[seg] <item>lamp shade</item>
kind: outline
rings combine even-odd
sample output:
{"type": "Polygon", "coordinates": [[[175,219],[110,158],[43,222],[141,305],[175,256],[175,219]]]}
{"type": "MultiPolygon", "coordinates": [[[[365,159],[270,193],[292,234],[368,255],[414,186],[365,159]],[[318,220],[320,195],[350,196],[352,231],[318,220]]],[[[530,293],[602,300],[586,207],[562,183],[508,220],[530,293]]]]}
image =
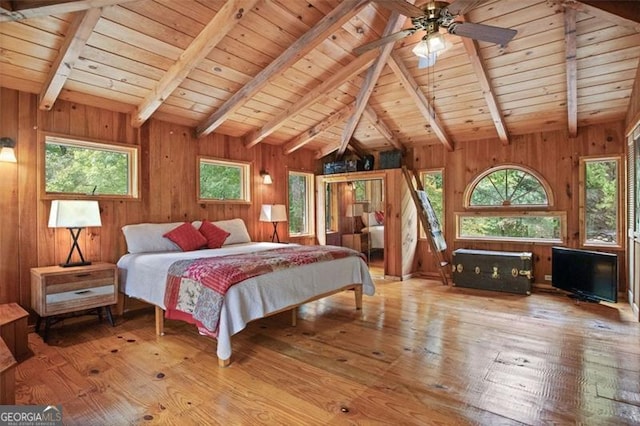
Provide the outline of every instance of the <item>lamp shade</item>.
{"type": "Polygon", "coordinates": [[[262,205],[261,210],[260,216],[259,220],[265,222],[286,222],[287,220],[286,205],[262,205]]]}
{"type": "Polygon", "coordinates": [[[0,161],[5,162],[11,162],[16,163],[17,161],[15,154],[14,148],[5,146],[0,149],[0,161]]]}
{"type": "Polygon", "coordinates": [[[48,226],[52,228],[70,228],[97,227],[101,226],[101,221],[98,201],[91,200],[54,200],[52,203],[48,226]]]}

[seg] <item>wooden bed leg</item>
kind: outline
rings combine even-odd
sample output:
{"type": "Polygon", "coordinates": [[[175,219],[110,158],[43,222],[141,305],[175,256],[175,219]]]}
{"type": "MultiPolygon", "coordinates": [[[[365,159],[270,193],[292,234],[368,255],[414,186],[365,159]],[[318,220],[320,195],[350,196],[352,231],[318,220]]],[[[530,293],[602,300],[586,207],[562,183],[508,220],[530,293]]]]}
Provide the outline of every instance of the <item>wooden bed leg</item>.
{"type": "Polygon", "coordinates": [[[297,324],[297,307],[293,307],[291,310],[291,324],[294,328],[297,324]]]}
{"type": "Polygon", "coordinates": [[[164,334],[164,310],[156,305],[155,310],[155,319],[156,331],[156,335],[161,336],[165,335],[164,334]]]}
{"type": "Polygon", "coordinates": [[[362,285],[358,285],[354,287],[355,301],[357,311],[362,309],[363,292],[363,288],[362,285]]]}
{"type": "Polygon", "coordinates": [[[230,358],[226,359],[222,359],[218,358],[218,365],[220,368],[224,368],[229,366],[231,362],[230,358]]]}

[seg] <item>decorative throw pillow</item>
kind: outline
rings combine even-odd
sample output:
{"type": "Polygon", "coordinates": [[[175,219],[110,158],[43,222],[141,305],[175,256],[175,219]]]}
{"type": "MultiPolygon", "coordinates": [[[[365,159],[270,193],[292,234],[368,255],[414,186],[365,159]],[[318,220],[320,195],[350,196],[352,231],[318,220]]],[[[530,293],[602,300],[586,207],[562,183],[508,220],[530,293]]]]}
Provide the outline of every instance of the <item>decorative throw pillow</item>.
{"type": "Polygon", "coordinates": [[[224,230],[210,222],[205,219],[200,226],[199,230],[202,235],[206,238],[207,242],[207,247],[211,249],[218,248],[222,247],[225,241],[230,234],[230,233],[224,230]]]}
{"type": "Polygon", "coordinates": [[[384,212],[382,211],[376,211],[374,212],[375,218],[376,220],[379,225],[383,225],[384,223],[384,212]]]}
{"type": "Polygon", "coordinates": [[[124,235],[127,246],[128,253],[160,252],[179,251],[180,249],[177,245],[170,240],[164,237],[165,234],[183,224],[183,222],[174,222],[170,223],[143,223],[126,225],[121,228],[124,235]]]}
{"type": "Polygon", "coordinates": [[[191,251],[196,250],[206,245],[207,245],[207,239],[189,223],[183,223],[183,224],[163,235],[172,241],[180,247],[184,251],[191,251]]]}

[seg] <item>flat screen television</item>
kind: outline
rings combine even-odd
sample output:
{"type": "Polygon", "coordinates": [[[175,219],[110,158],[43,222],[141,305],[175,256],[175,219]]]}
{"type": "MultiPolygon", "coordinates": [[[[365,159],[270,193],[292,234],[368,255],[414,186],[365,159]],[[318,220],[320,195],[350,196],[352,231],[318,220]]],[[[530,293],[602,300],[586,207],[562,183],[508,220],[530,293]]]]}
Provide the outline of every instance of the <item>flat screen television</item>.
{"type": "Polygon", "coordinates": [[[552,247],[552,286],[572,293],[571,297],[594,302],[605,301],[617,303],[618,281],[617,254],[559,247],[552,247]]]}

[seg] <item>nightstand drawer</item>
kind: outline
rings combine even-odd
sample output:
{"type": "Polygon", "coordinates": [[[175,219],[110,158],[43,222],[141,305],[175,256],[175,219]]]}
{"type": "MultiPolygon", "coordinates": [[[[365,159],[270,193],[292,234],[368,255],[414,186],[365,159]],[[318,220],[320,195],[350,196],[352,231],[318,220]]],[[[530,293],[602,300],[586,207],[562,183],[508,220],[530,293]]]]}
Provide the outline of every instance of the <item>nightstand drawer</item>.
{"type": "Polygon", "coordinates": [[[45,305],[45,315],[59,314],[113,304],[117,302],[114,284],[95,287],[85,288],[50,294],[46,294],[45,305]]]}
{"type": "Polygon", "coordinates": [[[114,282],[114,269],[106,269],[104,270],[97,270],[84,272],[80,271],[68,274],[46,275],[44,277],[45,285],[48,287],[59,285],[81,285],[89,284],[89,286],[95,286],[104,283],[114,282]]]}

